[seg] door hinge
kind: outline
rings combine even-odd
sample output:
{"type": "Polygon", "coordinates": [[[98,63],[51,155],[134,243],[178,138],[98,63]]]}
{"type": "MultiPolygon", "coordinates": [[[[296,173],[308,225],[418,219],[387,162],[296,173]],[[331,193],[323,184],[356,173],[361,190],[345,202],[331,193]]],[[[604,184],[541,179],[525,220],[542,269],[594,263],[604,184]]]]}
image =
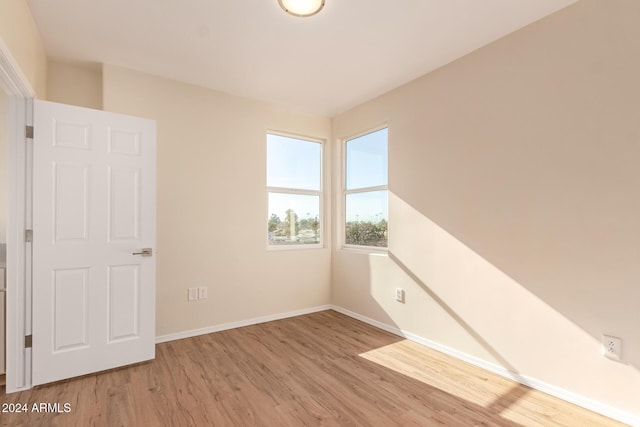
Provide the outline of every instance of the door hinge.
{"type": "Polygon", "coordinates": [[[32,348],[32,335],[27,335],[26,337],[25,335],[24,348],[32,348]]]}
{"type": "Polygon", "coordinates": [[[27,139],[33,139],[34,135],[34,127],[32,126],[27,125],[26,127],[26,131],[25,135],[27,139]]]}
{"type": "Polygon", "coordinates": [[[27,243],[31,243],[33,240],[33,230],[28,229],[26,230],[25,231],[25,242],[27,243]]]}

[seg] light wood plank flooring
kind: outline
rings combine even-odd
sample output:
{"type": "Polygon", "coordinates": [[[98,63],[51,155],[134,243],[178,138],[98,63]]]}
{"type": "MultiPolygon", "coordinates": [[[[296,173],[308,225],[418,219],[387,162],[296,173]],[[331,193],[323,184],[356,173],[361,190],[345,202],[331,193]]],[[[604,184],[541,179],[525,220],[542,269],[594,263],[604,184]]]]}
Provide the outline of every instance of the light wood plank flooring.
{"type": "Polygon", "coordinates": [[[35,403],[70,403],[70,413],[0,413],[0,425],[5,426],[381,426],[619,426],[614,421],[474,367],[332,311],[317,313],[158,345],[155,361],[35,388],[29,391],[0,396],[1,403],[19,403],[31,406],[35,403]]]}

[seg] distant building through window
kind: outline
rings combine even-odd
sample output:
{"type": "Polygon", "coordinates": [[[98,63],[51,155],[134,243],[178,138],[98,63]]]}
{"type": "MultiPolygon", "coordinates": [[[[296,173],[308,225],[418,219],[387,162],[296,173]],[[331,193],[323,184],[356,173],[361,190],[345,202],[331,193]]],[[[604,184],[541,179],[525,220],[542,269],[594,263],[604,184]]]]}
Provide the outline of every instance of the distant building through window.
{"type": "Polygon", "coordinates": [[[321,246],[322,240],[321,226],[322,222],[322,142],[271,133],[267,133],[267,183],[268,203],[267,234],[269,247],[292,247],[304,245],[308,246],[312,245],[321,246]]]}
{"type": "Polygon", "coordinates": [[[373,247],[387,247],[388,229],[388,128],[383,128],[346,141],[344,146],[345,166],[344,213],[344,246],[373,247]]]}

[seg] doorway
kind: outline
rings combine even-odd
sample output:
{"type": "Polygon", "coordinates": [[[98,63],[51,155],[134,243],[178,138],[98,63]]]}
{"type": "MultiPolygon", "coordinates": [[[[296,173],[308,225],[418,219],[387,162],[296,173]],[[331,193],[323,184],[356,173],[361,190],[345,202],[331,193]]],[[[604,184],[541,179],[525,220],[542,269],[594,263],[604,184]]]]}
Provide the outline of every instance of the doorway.
{"type": "Polygon", "coordinates": [[[151,359],[155,356],[155,220],[155,121],[42,101],[34,101],[34,92],[4,44],[0,39],[0,89],[8,100],[6,165],[7,169],[6,270],[6,388],[7,393],[28,389],[35,385],[151,359]],[[70,260],[61,256],[69,251],[59,250],[65,245],[81,246],[81,242],[87,248],[70,260]],[[38,113],[38,130],[35,137],[41,143],[34,144],[34,105],[38,113]],[[46,170],[55,171],[53,187],[46,170]],[[34,225],[40,237],[32,239],[34,225]],[[95,165],[82,157],[88,153],[95,165]],[[84,177],[83,185],[78,186],[78,177],[84,177]],[[90,129],[100,133],[91,136],[90,129]],[[33,259],[38,259],[35,271],[33,259]]]}
{"type": "Polygon", "coordinates": [[[32,100],[36,94],[4,43],[0,38],[0,91],[7,102],[7,110],[2,113],[3,131],[6,136],[6,149],[0,157],[0,168],[6,176],[6,184],[5,204],[0,199],[0,208],[4,211],[5,225],[1,224],[6,244],[6,282],[4,288],[5,347],[5,392],[14,392],[31,387],[30,369],[31,351],[25,348],[25,337],[30,334],[31,295],[27,285],[27,275],[30,270],[30,252],[25,241],[25,230],[29,227],[30,215],[26,215],[30,207],[26,199],[27,177],[27,153],[30,149],[30,143],[25,134],[26,125],[31,123],[32,100]]]}

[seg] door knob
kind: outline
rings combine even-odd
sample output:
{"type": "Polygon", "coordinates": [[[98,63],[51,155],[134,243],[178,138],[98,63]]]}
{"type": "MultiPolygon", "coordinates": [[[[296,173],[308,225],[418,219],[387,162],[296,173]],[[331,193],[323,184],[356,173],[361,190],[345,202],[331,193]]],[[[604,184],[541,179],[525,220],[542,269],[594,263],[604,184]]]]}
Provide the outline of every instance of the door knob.
{"type": "Polygon", "coordinates": [[[142,252],[134,252],[133,255],[139,255],[145,257],[151,257],[152,255],[152,248],[144,248],[140,251],[142,252]]]}

